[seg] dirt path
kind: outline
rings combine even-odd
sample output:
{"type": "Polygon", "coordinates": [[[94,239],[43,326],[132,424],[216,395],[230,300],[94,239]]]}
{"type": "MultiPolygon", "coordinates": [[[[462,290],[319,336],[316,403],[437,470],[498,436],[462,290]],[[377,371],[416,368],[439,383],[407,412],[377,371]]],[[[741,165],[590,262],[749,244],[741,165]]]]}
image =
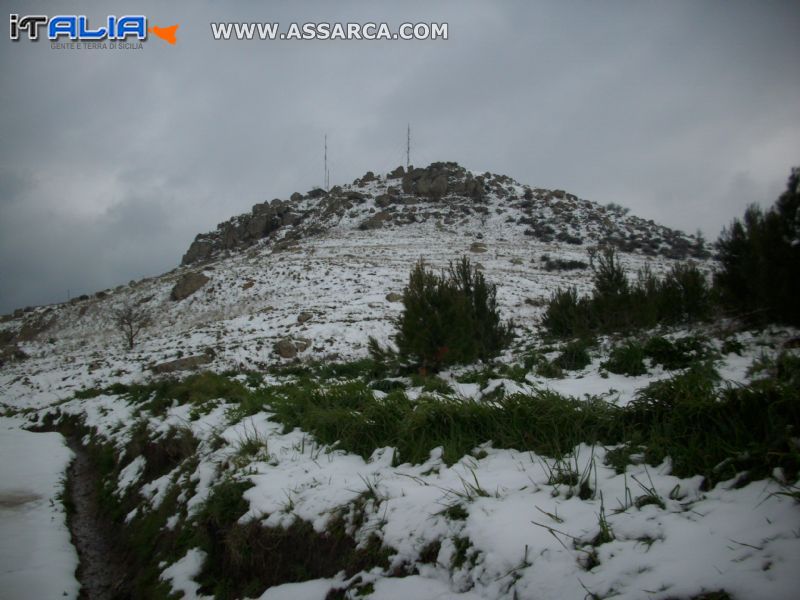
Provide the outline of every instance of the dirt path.
{"type": "Polygon", "coordinates": [[[113,543],[113,528],[108,519],[103,517],[98,505],[96,473],[86,450],[73,438],[68,444],[76,455],[68,470],[68,488],[74,509],[70,515],[69,522],[73,543],[77,549],[80,561],[77,574],[81,585],[80,598],[87,600],[102,600],[123,599],[128,597],[125,588],[126,575],[124,563],[113,543]]]}

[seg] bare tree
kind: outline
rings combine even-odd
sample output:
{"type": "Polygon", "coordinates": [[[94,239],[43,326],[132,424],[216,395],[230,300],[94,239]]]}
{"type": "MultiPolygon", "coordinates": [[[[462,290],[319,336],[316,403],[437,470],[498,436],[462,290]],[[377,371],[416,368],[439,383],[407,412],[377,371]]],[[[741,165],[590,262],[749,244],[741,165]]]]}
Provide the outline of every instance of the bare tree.
{"type": "Polygon", "coordinates": [[[117,329],[125,339],[129,350],[133,348],[137,337],[144,328],[150,325],[151,320],[148,312],[132,303],[128,298],[121,308],[117,308],[113,312],[114,323],[117,329]]]}

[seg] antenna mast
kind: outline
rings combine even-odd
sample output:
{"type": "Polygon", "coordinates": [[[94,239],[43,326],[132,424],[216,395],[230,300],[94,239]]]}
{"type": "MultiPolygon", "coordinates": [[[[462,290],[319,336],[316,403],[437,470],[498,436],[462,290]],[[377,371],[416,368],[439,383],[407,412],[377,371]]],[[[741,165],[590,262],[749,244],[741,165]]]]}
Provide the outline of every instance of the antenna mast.
{"type": "Polygon", "coordinates": [[[325,192],[329,191],[329,172],[327,164],[327,134],[325,134],[324,139],[324,182],[325,192]]]}
{"type": "Polygon", "coordinates": [[[407,170],[410,165],[410,153],[411,141],[410,124],[409,122],[407,129],[407,143],[406,162],[406,166],[407,170]]]}

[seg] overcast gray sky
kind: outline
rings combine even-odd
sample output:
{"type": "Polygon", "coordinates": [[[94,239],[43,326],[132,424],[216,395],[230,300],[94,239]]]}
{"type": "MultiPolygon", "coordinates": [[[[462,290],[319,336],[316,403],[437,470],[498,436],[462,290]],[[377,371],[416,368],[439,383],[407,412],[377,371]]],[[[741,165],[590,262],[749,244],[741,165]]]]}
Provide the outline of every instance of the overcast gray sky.
{"type": "MultiPolygon", "coordinates": [[[[162,272],[176,266],[194,236],[261,201],[309,190],[323,181],[322,138],[328,133],[332,183],[347,183],[368,170],[386,171],[404,162],[406,123],[412,124],[412,162],[420,166],[436,160],[455,160],[470,169],[503,173],[534,186],[563,189],[599,203],[618,202],[639,215],[692,233],[699,228],[711,239],[752,201],[770,205],[784,188],[790,167],[800,162],[800,2],[665,1],[479,2],[448,0],[421,2],[342,1],[296,2],[64,2],[56,3],[61,14],[85,14],[99,23],[109,14],[146,13],[152,26],[181,23],[175,47],[151,38],[140,51],[54,50],[47,41],[11,43],[4,32],[0,52],[0,313],[25,305],[53,302],[162,272]],[[212,41],[210,21],[293,22],[448,22],[448,41],[212,41]]],[[[3,14],[56,14],[52,2],[2,1],[3,14]]]]}

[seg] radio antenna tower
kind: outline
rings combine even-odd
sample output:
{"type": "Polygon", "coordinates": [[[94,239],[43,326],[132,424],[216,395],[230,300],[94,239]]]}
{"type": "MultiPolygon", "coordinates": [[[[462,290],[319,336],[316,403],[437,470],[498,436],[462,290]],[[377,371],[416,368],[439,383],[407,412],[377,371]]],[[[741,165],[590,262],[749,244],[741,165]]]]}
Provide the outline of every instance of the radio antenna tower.
{"type": "Polygon", "coordinates": [[[325,192],[329,191],[329,170],[327,164],[327,134],[325,134],[324,139],[324,182],[325,192]]]}
{"type": "Polygon", "coordinates": [[[407,170],[410,165],[410,155],[411,141],[410,124],[409,122],[407,129],[407,135],[406,162],[406,166],[407,170]]]}

